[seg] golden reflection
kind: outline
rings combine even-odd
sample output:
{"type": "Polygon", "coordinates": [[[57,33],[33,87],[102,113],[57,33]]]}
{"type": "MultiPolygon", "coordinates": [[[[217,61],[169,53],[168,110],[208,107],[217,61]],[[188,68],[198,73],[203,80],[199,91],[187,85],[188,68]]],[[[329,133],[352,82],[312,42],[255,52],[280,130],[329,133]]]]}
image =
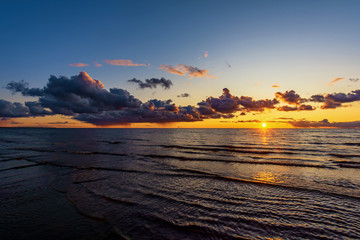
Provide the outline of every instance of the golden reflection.
{"type": "Polygon", "coordinates": [[[270,183],[283,183],[283,181],[280,181],[276,175],[275,175],[271,172],[261,172],[257,173],[254,177],[254,179],[261,182],[270,183]]]}

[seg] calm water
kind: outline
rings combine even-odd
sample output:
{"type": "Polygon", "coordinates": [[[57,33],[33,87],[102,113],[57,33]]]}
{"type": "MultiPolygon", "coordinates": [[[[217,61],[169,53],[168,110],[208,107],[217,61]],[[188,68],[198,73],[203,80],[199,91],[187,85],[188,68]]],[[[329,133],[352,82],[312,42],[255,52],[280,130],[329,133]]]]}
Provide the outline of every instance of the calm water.
{"type": "Polygon", "coordinates": [[[360,130],[278,129],[259,130],[255,129],[0,129],[0,239],[7,239],[243,239],[360,239],[360,130]]]}

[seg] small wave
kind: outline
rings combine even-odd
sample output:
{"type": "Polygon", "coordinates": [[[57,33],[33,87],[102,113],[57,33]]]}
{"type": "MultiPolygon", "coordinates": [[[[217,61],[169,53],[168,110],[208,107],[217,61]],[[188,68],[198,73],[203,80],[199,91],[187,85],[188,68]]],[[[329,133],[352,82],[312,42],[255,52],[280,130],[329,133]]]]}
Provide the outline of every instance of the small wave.
{"type": "Polygon", "coordinates": [[[123,144],[126,142],[114,141],[99,141],[101,142],[111,144],[123,144]]]}
{"type": "Polygon", "coordinates": [[[360,146],[360,143],[352,143],[348,142],[350,143],[343,143],[344,145],[355,146],[360,146]]]}
{"type": "Polygon", "coordinates": [[[316,189],[311,189],[303,187],[299,187],[283,185],[255,180],[251,180],[234,177],[227,176],[223,176],[218,174],[208,172],[199,170],[189,169],[179,168],[179,170],[192,172],[195,173],[202,173],[205,177],[209,177],[221,180],[240,182],[252,184],[256,184],[270,186],[278,187],[279,188],[292,189],[300,191],[311,192],[329,195],[332,196],[343,197],[353,199],[360,200],[360,197],[358,196],[351,195],[339,193],[329,192],[324,191],[316,189]]]}
{"type": "Polygon", "coordinates": [[[10,168],[0,169],[0,172],[12,170],[25,168],[37,166],[42,165],[38,163],[35,164],[30,164],[18,166],[12,167],[10,168]]]}
{"type": "Polygon", "coordinates": [[[185,149],[197,150],[206,151],[211,151],[215,152],[220,151],[234,152],[239,153],[243,153],[262,154],[280,154],[278,153],[285,154],[289,154],[289,155],[293,154],[297,154],[296,152],[286,151],[276,152],[278,151],[271,151],[261,150],[257,151],[251,150],[229,149],[231,148],[214,148],[196,147],[185,146],[167,145],[158,145],[165,148],[185,149]]]}
{"type": "Polygon", "coordinates": [[[237,149],[256,149],[267,150],[286,151],[292,151],[307,152],[311,152],[315,151],[320,152],[327,152],[322,150],[316,149],[317,150],[311,149],[298,148],[280,147],[273,146],[273,147],[255,146],[256,147],[242,146],[224,145],[202,145],[202,146],[218,148],[222,148],[237,149]]]}
{"type": "Polygon", "coordinates": [[[75,154],[84,155],[105,155],[122,156],[128,156],[128,154],[118,153],[105,152],[89,151],[62,151],[65,153],[75,154]]]}
{"type": "Polygon", "coordinates": [[[180,156],[162,155],[158,155],[151,154],[147,155],[141,155],[145,157],[156,158],[160,158],[164,159],[169,158],[176,159],[184,161],[200,161],[217,162],[228,163],[249,164],[254,164],[275,165],[289,166],[300,167],[305,167],[324,168],[334,168],[334,167],[327,165],[317,165],[313,164],[297,163],[284,162],[266,161],[260,161],[242,160],[238,160],[220,159],[200,158],[189,158],[180,156]]]}
{"type": "Polygon", "coordinates": [[[336,157],[343,158],[360,158],[360,155],[352,154],[340,154],[330,153],[329,155],[336,157]]]}

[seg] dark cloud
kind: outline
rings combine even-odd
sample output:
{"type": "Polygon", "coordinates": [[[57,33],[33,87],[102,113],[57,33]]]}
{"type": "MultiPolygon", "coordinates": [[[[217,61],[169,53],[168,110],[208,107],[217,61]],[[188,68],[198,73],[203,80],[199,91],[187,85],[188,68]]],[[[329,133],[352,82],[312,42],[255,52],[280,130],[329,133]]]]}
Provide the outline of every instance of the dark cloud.
{"type": "Polygon", "coordinates": [[[358,82],[359,80],[359,78],[349,78],[350,81],[354,82],[358,82]]]}
{"type": "Polygon", "coordinates": [[[33,116],[41,116],[50,115],[54,114],[52,112],[45,109],[44,109],[40,103],[41,102],[33,101],[31,102],[25,102],[25,106],[28,107],[29,111],[29,114],[33,116]]]}
{"type": "Polygon", "coordinates": [[[313,106],[304,104],[300,104],[302,105],[294,106],[286,106],[288,105],[278,107],[277,110],[280,111],[311,111],[316,109],[313,106]]]}
{"type": "Polygon", "coordinates": [[[43,89],[35,88],[29,88],[28,86],[29,84],[23,80],[22,80],[18,82],[13,81],[9,83],[6,85],[6,89],[10,90],[14,94],[18,92],[25,96],[43,96],[44,94],[43,89]]]}
{"type": "Polygon", "coordinates": [[[355,90],[350,93],[344,94],[346,93],[337,93],[322,95],[314,95],[308,100],[310,101],[317,102],[321,102],[324,104],[320,107],[323,109],[333,109],[339,107],[341,107],[343,103],[349,103],[357,101],[360,101],[360,90],[355,90]]]}
{"type": "Polygon", "coordinates": [[[184,94],[177,95],[177,97],[181,97],[185,98],[186,97],[190,97],[190,94],[186,93],[182,93],[184,94]]]}
{"type": "MultiPolygon", "coordinates": [[[[279,102],[275,99],[271,100],[267,99],[263,100],[255,100],[251,97],[244,96],[238,97],[231,94],[229,89],[225,88],[223,90],[223,94],[217,98],[211,97],[202,102],[207,102],[209,107],[213,109],[214,111],[227,114],[230,113],[234,113],[241,110],[244,111],[258,111],[260,112],[265,110],[265,108],[271,109],[275,108],[275,105],[279,102]]],[[[203,103],[198,103],[198,105],[203,106],[203,103]]]]}
{"type": "Polygon", "coordinates": [[[93,79],[85,72],[81,72],[80,74],[69,78],[61,76],[62,77],[51,76],[48,81],[47,85],[44,89],[45,96],[39,98],[39,100],[43,107],[51,109],[54,113],[66,115],[73,115],[77,113],[101,113],[102,111],[115,110],[121,109],[126,107],[135,108],[140,106],[141,102],[130,94],[128,91],[122,89],[112,88],[108,91],[102,88],[105,86],[98,80],[93,79]]]}
{"type": "Polygon", "coordinates": [[[11,118],[26,117],[30,116],[28,107],[26,107],[20,103],[16,102],[12,103],[2,99],[0,99],[0,117],[5,118],[11,118]]]}
{"type": "Polygon", "coordinates": [[[154,123],[177,122],[184,122],[201,121],[199,113],[192,107],[177,107],[172,105],[171,104],[172,108],[163,107],[158,109],[148,109],[144,108],[132,109],[127,109],[115,111],[107,111],[100,114],[80,114],[74,117],[76,119],[85,122],[101,126],[122,124],[133,123],[154,123]],[[176,111],[172,111],[176,108],[176,111]]]}
{"type": "Polygon", "coordinates": [[[136,83],[141,89],[150,88],[150,89],[155,88],[158,86],[160,86],[164,88],[165,89],[170,89],[170,88],[173,84],[171,80],[168,80],[164,78],[157,79],[157,78],[146,79],[145,82],[142,81],[134,78],[130,80],[127,81],[129,82],[136,83]]]}
{"type": "Polygon", "coordinates": [[[276,99],[280,100],[286,103],[293,105],[298,105],[305,101],[305,99],[302,99],[294,90],[290,90],[283,93],[279,92],[276,92],[275,95],[276,99]]]}
{"type": "Polygon", "coordinates": [[[325,119],[321,121],[308,121],[304,120],[298,121],[289,121],[288,123],[292,125],[293,127],[306,128],[317,128],[321,127],[326,128],[360,128],[360,121],[346,122],[330,122],[326,119],[325,119]]]}

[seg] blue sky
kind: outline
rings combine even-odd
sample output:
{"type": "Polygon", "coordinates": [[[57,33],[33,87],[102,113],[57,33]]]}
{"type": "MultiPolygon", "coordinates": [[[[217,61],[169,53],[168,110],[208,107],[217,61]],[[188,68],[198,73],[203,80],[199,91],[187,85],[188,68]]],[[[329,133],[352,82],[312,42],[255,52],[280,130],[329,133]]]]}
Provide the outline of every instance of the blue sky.
{"type": "MultiPolygon", "coordinates": [[[[0,83],[2,88],[10,81],[26,80],[33,87],[43,87],[51,74],[55,75],[72,76],[84,70],[93,78],[101,80],[106,89],[113,87],[126,89],[143,101],[155,98],[166,100],[170,98],[180,105],[195,104],[208,96],[219,96],[224,87],[230,88],[233,94],[251,96],[257,99],[272,98],[276,91],[295,90],[302,95],[308,96],[319,93],[346,92],[354,90],[359,84],[345,80],[360,77],[360,28],[359,1],[102,1],[13,1],[2,1],[0,12],[0,27],[2,34],[0,38],[1,53],[0,66],[0,83]],[[219,79],[190,78],[185,76],[175,75],[159,69],[160,64],[170,65],[183,64],[207,70],[219,79]],[[170,90],[154,89],[144,91],[126,81],[133,78],[144,80],[153,77],[157,78],[164,77],[173,81],[174,85],[170,90]],[[134,63],[145,64],[148,66],[116,66],[107,64],[103,61],[116,59],[130,60],[134,63]],[[184,92],[190,93],[191,97],[183,100],[175,97],[184,92]],[[346,79],[331,86],[325,84],[335,78],[346,79]],[[71,67],[71,63],[85,63],[91,65],[84,67],[71,67]],[[102,67],[94,67],[95,62],[102,64],[102,67]],[[270,87],[275,84],[281,87],[276,89],[270,87]],[[206,51],[209,57],[203,57],[206,51]]],[[[24,97],[13,95],[6,89],[0,88],[0,93],[3,99],[10,101],[25,101],[24,97]]]]}

